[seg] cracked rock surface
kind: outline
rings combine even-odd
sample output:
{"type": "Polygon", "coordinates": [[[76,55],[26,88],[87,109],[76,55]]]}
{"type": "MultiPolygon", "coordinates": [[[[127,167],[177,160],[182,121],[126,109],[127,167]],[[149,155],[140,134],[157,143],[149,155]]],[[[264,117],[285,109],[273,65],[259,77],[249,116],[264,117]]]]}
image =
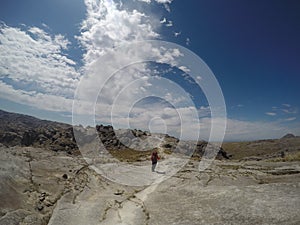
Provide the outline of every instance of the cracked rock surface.
{"type": "MultiPolygon", "coordinates": [[[[172,224],[176,225],[195,224],[279,224],[300,224],[300,166],[299,161],[292,162],[240,161],[215,161],[205,172],[199,172],[198,168],[199,162],[191,160],[176,174],[163,182],[146,186],[128,186],[112,182],[98,174],[88,166],[81,156],[70,155],[64,152],[56,152],[40,148],[26,147],[10,147],[0,146],[0,225],[75,225],[118,224],[139,225],[146,224],[161,225],[172,224]]],[[[158,163],[157,170],[163,171],[163,163],[158,163]]]]}

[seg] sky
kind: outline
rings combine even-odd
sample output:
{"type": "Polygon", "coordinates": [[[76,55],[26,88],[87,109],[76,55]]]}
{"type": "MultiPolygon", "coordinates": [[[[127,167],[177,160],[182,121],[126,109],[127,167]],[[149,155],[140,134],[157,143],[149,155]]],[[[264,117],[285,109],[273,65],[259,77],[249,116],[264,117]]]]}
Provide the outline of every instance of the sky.
{"type": "Polygon", "coordinates": [[[236,141],[279,138],[289,132],[300,136],[300,94],[299,90],[300,76],[300,3],[296,0],[266,0],[262,1],[238,0],[107,0],[1,0],[0,8],[0,109],[68,123],[76,122],[85,125],[95,123],[112,124],[117,128],[134,128],[156,132],[165,132],[184,139],[208,139],[213,130],[218,138],[225,136],[225,141],[236,141]]]}

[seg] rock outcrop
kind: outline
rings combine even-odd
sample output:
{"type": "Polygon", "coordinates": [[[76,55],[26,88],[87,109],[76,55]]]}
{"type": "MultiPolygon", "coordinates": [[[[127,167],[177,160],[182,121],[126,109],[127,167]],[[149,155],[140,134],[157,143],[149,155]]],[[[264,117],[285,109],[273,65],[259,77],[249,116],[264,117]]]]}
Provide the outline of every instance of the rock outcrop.
{"type": "Polygon", "coordinates": [[[78,149],[74,138],[72,126],[67,124],[38,119],[30,116],[7,112],[0,110],[0,143],[10,147],[15,146],[30,146],[43,148],[50,149],[54,151],[65,151],[69,153],[69,154],[78,153],[78,149]]]}
{"type": "MultiPolygon", "coordinates": [[[[0,142],[6,146],[29,146],[49,149],[55,151],[65,151],[70,154],[79,154],[79,151],[76,142],[72,125],[67,124],[38,119],[30,116],[7,112],[0,110],[0,142]]],[[[155,148],[160,148],[162,152],[166,151],[170,153],[174,151],[180,152],[187,155],[193,155],[199,158],[201,158],[208,143],[204,141],[195,142],[187,141],[180,141],[176,138],[165,134],[152,134],[148,132],[135,129],[133,130],[116,130],[111,126],[97,125],[96,130],[99,137],[106,149],[113,151],[124,150],[130,150],[143,152],[147,154],[155,148]]],[[[223,148],[218,148],[217,159],[227,159],[229,158],[223,148]]],[[[84,142],[88,143],[90,142],[95,138],[93,136],[83,135],[78,135],[75,137],[85,138],[84,142]]],[[[92,128],[77,127],[76,132],[85,131],[92,128]]]]}

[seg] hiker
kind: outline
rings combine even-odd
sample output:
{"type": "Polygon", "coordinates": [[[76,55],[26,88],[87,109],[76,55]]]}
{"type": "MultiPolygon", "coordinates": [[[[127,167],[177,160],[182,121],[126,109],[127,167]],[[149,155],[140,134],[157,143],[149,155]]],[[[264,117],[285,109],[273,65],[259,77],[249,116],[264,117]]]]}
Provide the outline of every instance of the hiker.
{"type": "Polygon", "coordinates": [[[152,165],[152,172],[155,172],[155,168],[157,164],[157,161],[160,159],[156,150],[155,149],[152,153],[151,157],[152,165]]]}

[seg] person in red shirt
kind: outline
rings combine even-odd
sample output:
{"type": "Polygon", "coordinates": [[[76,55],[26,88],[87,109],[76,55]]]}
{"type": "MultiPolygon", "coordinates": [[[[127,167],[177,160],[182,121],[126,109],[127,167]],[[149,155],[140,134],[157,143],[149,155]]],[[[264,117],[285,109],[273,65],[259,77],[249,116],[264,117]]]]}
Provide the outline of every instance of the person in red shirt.
{"type": "Polygon", "coordinates": [[[158,155],[157,150],[154,150],[152,153],[151,157],[152,165],[152,172],[155,172],[155,168],[159,159],[160,159],[158,155]]]}

